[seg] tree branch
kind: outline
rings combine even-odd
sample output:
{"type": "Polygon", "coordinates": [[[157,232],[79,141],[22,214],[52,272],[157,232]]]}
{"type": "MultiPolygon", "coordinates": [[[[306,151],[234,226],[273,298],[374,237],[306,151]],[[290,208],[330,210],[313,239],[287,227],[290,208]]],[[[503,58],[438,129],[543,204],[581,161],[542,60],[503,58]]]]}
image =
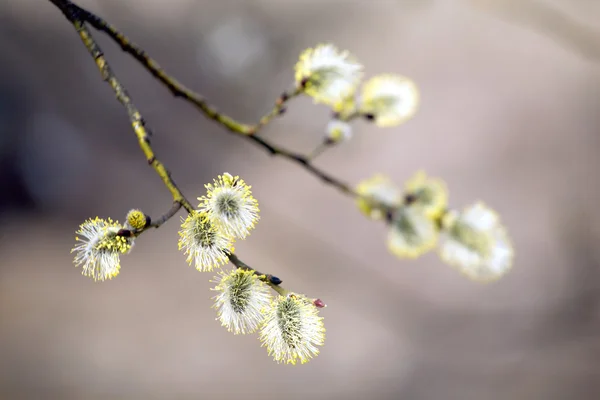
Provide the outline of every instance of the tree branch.
{"type": "MultiPolygon", "coordinates": [[[[77,19],[77,14],[65,14],[72,23],[79,36],[88,51],[94,60],[103,78],[111,87],[115,93],[117,99],[125,108],[129,117],[131,125],[138,139],[139,145],[144,154],[149,165],[151,165],[159,176],[171,194],[174,201],[178,203],[189,212],[192,212],[194,209],[190,202],[186,199],[172,178],[170,173],[163,164],[156,156],[152,148],[148,131],[145,126],[145,122],[136,106],[132,102],[130,96],[125,88],[116,77],[106,60],[102,51],[93,38],[91,34],[82,21],[77,19]]],[[[51,0],[57,2],[61,0],[51,0]]],[[[71,11],[67,7],[67,12],[71,11]]]]}
{"type": "Polygon", "coordinates": [[[283,288],[279,285],[283,282],[279,278],[269,274],[264,274],[254,269],[246,264],[242,261],[234,254],[230,253],[228,256],[231,263],[238,268],[246,270],[253,271],[257,275],[265,278],[261,279],[270,286],[274,290],[280,295],[284,296],[289,292],[283,288]]]}
{"type": "Polygon", "coordinates": [[[207,103],[204,97],[184,85],[165,71],[162,67],[141,48],[132,41],[114,26],[95,14],[74,4],[68,0],[49,0],[60,8],[70,8],[72,13],[76,13],[79,19],[88,23],[96,29],[106,34],[121,47],[123,51],[131,55],[135,59],[168,89],[176,97],[180,97],[193,105],[208,118],[225,127],[229,132],[243,137],[267,151],[270,155],[282,157],[299,165],[326,184],[336,188],[346,195],[353,197],[359,196],[351,186],[313,165],[308,157],[275,145],[256,135],[263,127],[267,125],[277,116],[284,112],[286,102],[300,94],[300,89],[296,88],[279,96],[273,108],[254,125],[250,125],[239,122],[226,115],[221,113],[207,103]]]}
{"type": "MultiPolygon", "coordinates": [[[[189,213],[194,212],[194,208],[173,180],[170,173],[156,156],[151,145],[149,134],[142,115],[133,103],[127,91],[114,74],[102,51],[85,25],[83,18],[89,13],[67,0],[49,0],[61,10],[65,16],[73,25],[84,45],[94,60],[103,78],[112,88],[118,100],[127,111],[131,125],[138,139],[139,144],[148,162],[154,169],[172,195],[174,203],[168,211],[157,220],[150,223],[149,227],[159,227],[175,215],[182,207],[189,213]]],[[[231,263],[236,267],[253,271],[257,275],[262,277],[265,282],[281,295],[285,295],[289,292],[278,285],[282,282],[279,278],[269,274],[264,274],[255,270],[243,262],[234,253],[229,253],[228,256],[231,263]]],[[[134,233],[123,228],[122,234],[128,236],[134,233]]],[[[143,233],[147,228],[134,234],[138,235],[143,233]]]]}
{"type": "Polygon", "coordinates": [[[156,220],[152,220],[149,227],[158,228],[166,222],[171,218],[182,208],[182,204],[178,201],[174,201],[173,206],[164,214],[159,218],[156,220]]]}

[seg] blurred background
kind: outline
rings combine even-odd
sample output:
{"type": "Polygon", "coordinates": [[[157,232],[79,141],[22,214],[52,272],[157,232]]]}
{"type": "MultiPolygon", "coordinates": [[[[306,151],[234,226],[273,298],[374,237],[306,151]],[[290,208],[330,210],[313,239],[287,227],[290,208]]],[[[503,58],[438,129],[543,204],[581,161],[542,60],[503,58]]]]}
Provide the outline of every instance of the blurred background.
{"type": "MultiPolygon", "coordinates": [[[[421,168],[448,181],[451,205],[459,208],[480,199],[499,211],[511,234],[517,251],[514,269],[496,284],[484,285],[471,282],[430,254],[416,261],[399,261],[386,251],[384,227],[362,218],[351,201],[286,160],[271,157],[248,142],[231,135],[171,94],[102,34],[95,34],[113,67],[154,132],[153,146],[189,199],[204,194],[203,184],[224,171],[244,176],[261,204],[261,221],[249,239],[238,243],[237,252],[248,264],[281,277],[286,287],[326,300],[327,339],[320,356],[304,366],[276,365],[254,335],[236,337],[222,329],[211,306],[210,275],[196,272],[177,249],[178,218],[140,238],[116,279],[100,284],[82,276],[71,262],[75,230],[88,216],[122,218],[133,206],[158,216],[172,205],[167,191],[142,156],[125,113],[68,22],[47,0],[4,0],[0,2],[0,397],[8,399],[192,399],[308,399],[583,399],[600,399],[600,231],[598,174],[600,166],[600,3],[592,0],[220,0],[83,0],[79,3],[109,20],[157,59],[160,64],[227,114],[250,124],[271,108],[275,98],[292,83],[294,64],[301,50],[327,40],[352,51],[366,66],[367,76],[390,71],[413,78],[421,88],[422,104],[415,118],[398,128],[382,129],[358,121],[353,140],[324,154],[316,164],[352,184],[381,171],[400,184],[421,168]]],[[[329,112],[303,98],[292,101],[287,114],[263,131],[266,138],[305,153],[321,139],[329,112]]]]}

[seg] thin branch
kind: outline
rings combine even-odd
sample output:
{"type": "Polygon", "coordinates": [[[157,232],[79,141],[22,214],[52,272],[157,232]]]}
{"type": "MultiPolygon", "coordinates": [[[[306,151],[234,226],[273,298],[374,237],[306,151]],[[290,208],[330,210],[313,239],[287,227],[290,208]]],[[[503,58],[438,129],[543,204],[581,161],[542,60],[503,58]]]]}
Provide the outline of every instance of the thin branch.
{"type": "Polygon", "coordinates": [[[326,184],[332,186],[342,192],[342,193],[351,197],[359,197],[358,193],[348,184],[319,168],[312,163],[309,158],[304,155],[283,148],[277,147],[256,135],[246,136],[245,137],[262,147],[272,156],[280,156],[299,165],[326,184]]]}
{"type": "Polygon", "coordinates": [[[274,290],[282,296],[288,295],[286,294],[290,293],[279,285],[283,282],[278,278],[269,274],[264,274],[254,269],[246,264],[242,261],[234,254],[230,253],[228,255],[231,263],[238,268],[245,270],[254,271],[254,273],[260,277],[264,277],[262,280],[270,286],[274,290]]]}
{"type": "Polygon", "coordinates": [[[135,59],[157,79],[170,90],[175,97],[180,97],[193,105],[208,118],[215,121],[224,127],[230,132],[243,137],[261,147],[270,154],[274,156],[280,156],[299,165],[326,184],[336,188],[346,195],[353,197],[358,196],[352,187],[317,167],[312,164],[309,158],[303,155],[275,145],[259,137],[257,133],[277,116],[283,113],[286,102],[300,94],[301,90],[297,88],[289,92],[285,92],[278,97],[272,110],[260,119],[256,125],[250,125],[239,122],[226,115],[219,112],[214,107],[210,106],[204,97],[184,85],[165,71],[161,66],[140,47],[132,41],[114,26],[95,14],[74,4],[68,0],[49,0],[55,3],[66,4],[75,11],[80,19],[87,22],[98,30],[105,33],[120,46],[123,51],[129,54],[135,59]]]}
{"type": "Polygon", "coordinates": [[[171,218],[182,208],[182,204],[178,201],[174,201],[173,206],[164,214],[158,219],[156,220],[152,220],[149,226],[149,227],[158,228],[166,222],[171,218]]]}
{"type": "Polygon", "coordinates": [[[282,114],[286,111],[285,104],[291,99],[301,94],[301,88],[296,87],[291,91],[287,91],[282,93],[277,99],[274,106],[271,111],[262,117],[257,124],[253,125],[250,129],[248,133],[250,135],[256,135],[261,128],[269,124],[274,118],[282,114]]]}
{"type": "Polygon", "coordinates": [[[180,204],[189,212],[192,212],[194,208],[184,196],[172,178],[170,173],[163,164],[156,156],[152,148],[150,138],[142,116],[139,111],[133,103],[126,89],[118,80],[106,60],[102,51],[87,28],[82,21],[78,19],[77,8],[71,7],[69,1],[54,0],[50,0],[61,9],[66,17],[73,25],[84,45],[94,60],[103,78],[112,88],[118,100],[125,108],[129,117],[131,125],[138,139],[138,142],[147,160],[148,164],[152,166],[163,182],[171,194],[174,201],[180,204]]]}
{"type": "Polygon", "coordinates": [[[308,159],[312,161],[332,146],[334,143],[330,141],[326,140],[324,140],[309,154],[308,159]]]}
{"type": "Polygon", "coordinates": [[[241,134],[249,134],[252,126],[240,123],[220,112],[208,104],[202,96],[184,86],[173,77],[167,74],[157,62],[146,54],[146,52],[130,40],[113,26],[106,21],[91,12],[71,3],[78,9],[81,14],[81,19],[89,23],[96,29],[105,33],[121,46],[122,50],[130,54],[148,70],[152,75],[163,83],[172,93],[176,97],[181,97],[190,102],[203,112],[207,117],[214,120],[225,127],[229,130],[241,134]]]}
{"type": "Polygon", "coordinates": [[[208,104],[205,98],[198,93],[192,90],[181,83],[162,68],[157,61],[150,57],[143,49],[133,42],[115,27],[100,17],[89,11],[73,4],[79,11],[81,15],[81,19],[89,23],[98,30],[105,33],[122,48],[121,49],[131,55],[147,69],[151,74],[168,88],[175,97],[181,97],[195,106],[207,117],[215,121],[234,133],[245,135],[254,135],[264,126],[268,124],[273,118],[279,115],[283,112],[285,102],[299,94],[298,90],[289,93],[283,93],[277,100],[273,109],[260,120],[258,124],[250,125],[239,122],[228,116],[219,112],[216,108],[208,104]]]}
{"type": "MultiPolygon", "coordinates": [[[[126,109],[133,129],[138,139],[139,144],[148,162],[161,178],[173,197],[173,206],[157,220],[150,223],[149,227],[159,227],[175,215],[182,207],[189,213],[194,212],[194,208],[178,187],[163,163],[158,160],[152,148],[147,128],[139,110],[134,105],[127,91],[114,74],[103,53],[81,18],[85,13],[82,9],[67,0],[49,0],[62,11],[65,16],[73,25],[86,48],[94,60],[104,80],[110,85],[119,101],[126,109]]],[[[228,253],[229,259],[236,267],[254,271],[258,275],[278,293],[283,296],[288,291],[279,286],[281,279],[269,274],[264,274],[255,270],[243,262],[234,253],[228,253]]],[[[127,236],[140,234],[144,231],[134,233],[124,228],[120,233],[127,236]]]]}

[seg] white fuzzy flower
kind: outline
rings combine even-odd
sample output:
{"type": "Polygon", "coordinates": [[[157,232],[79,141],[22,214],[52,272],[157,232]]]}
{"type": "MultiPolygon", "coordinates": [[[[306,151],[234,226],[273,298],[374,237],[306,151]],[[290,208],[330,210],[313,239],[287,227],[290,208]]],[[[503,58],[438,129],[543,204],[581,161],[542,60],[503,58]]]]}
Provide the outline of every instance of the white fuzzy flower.
{"type": "Polygon", "coordinates": [[[349,97],[353,95],[362,77],[363,66],[355,60],[353,56],[347,51],[339,51],[333,44],[322,44],[313,48],[305,49],[295,67],[295,79],[298,86],[305,93],[313,98],[315,102],[334,106],[344,101],[349,97]]]}
{"type": "Polygon", "coordinates": [[[395,255],[400,258],[415,258],[434,248],[437,242],[438,236],[438,230],[435,222],[424,213],[422,209],[416,207],[404,206],[397,210],[389,230],[387,241],[388,249],[395,255]]]}
{"type": "Polygon", "coordinates": [[[323,346],[325,338],[325,330],[322,317],[318,316],[318,309],[310,300],[303,296],[289,293],[287,296],[279,296],[266,311],[264,323],[261,329],[260,338],[263,346],[267,348],[269,354],[279,363],[284,362],[290,364],[296,364],[298,360],[302,363],[308,362],[311,358],[319,353],[317,346],[323,346]]]}
{"type": "Polygon", "coordinates": [[[398,125],[413,116],[417,109],[419,102],[419,93],[417,87],[410,79],[400,76],[386,74],[373,77],[366,82],[363,86],[360,101],[359,109],[362,114],[372,117],[376,125],[380,127],[389,127],[398,125]]]}
{"type": "Polygon", "coordinates": [[[206,271],[210,271],[223,265],[228,262],[228,257],[227,252],[233,252],[233,239],[229,236],[218,230],[210,220],[205,212],[200,212],[196,211],[189,214],[183,222],[179,232],[180,238],[178,244],[179,249],[184,251],[187,256],[187,261],[190,266],[193,262],[197,270],[202,272],[206,271]]]}
{"type": "Polygon", "coordinates": [[[120,271],[120,255],[129,252],[134,243],[132,238],[116,235],[123,226],[111,219],[105,220],[97,217],[94,219],[90,219],[81,224],[76,237],[78,244],[70,251],[76,253],[74,263],[78,266],[82,266],[82,275],[91,277],[96,281],[103,281],[115,277],[120,271]]]}
{"type": "Polygon", "coordinates": [[[233,177],[230,173],[225,173],[214,180],[214,184],[208,184],[204,186],[207,188],[207,195],[198,199],[201,201],[199,208],[207,214],[212,223],[224,233],[237,239],[244,239],[254,227],[259,218],[259,210],[257,200],[253,197],[249,186],[238,176],[233,177]]]}
{"type": "Polygon", "coordinates": [[[217,285],[213,290],[219,291],[218,295],[214,297],[215,301],[214,307],[218,310],[218,318],[223,326],[235,334],[245,334],[254,332],[260,325],[264,318],[262,311],[269,305],[272,298],[270,294],[269,287],[257,277],[254,271],[247,271],[238,269],[227,273],[221,272],[219,276],[215,278],[217,285]]]}
{"type": "Polygon", "coordinates": [[[456,267],[469,278],[480,281],[491,281],[500,278],[512,267],[514,252],[511,242],[505,229],[501,224],[498,215],[492,210],[480,202],[466,208],[462,213],[453,212],[444,217],[443,224],[446,234],[440,248],[440,257],[446,262],[456,267]]]}

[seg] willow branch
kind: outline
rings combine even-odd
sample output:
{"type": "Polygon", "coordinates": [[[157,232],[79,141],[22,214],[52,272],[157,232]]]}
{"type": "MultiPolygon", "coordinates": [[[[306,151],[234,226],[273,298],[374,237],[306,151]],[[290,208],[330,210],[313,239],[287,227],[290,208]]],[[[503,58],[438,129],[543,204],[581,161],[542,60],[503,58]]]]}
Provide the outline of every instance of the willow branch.
{"type": "Polygon", "coordinates": [[[277,100],[274,109],[266,115],[255,125],[250,125],[239,122],[228,116],[220,112],[214,107],[209,104],[203,96],[187,87],[181,83],[162,68],[157,61],[150,57],[143,49],[133,42],[115,27],[100,17],[91,12],[73,4],[79,11],[82,19],[98,30],[105,33],[120,46],[122,50],[129,54],[148,70],[151,74],[168,88],[175,97],[180,97],[191,103],[196,107],[207,117],[215,121],[234,133],[245,135],[252,135],[257,133],[259,129],[269,123],[273,118],[282,113],[284,102],[298,94],[298,92],[290,94],[284,93],[277,100]]]}
{"type": "Polygon", "coordinates": [[[269,274],[264,274],[254,269],[246,264],[242,261],[234,254],[228,254],[229,260],[232,264],[238,268],[245,270],[252,271],[257,275],[274,290],[280,295],[284,296],[289,292],[279,285],[282,283],[281,279],[269,274]]]}
{"type": "Polygon", "coordinates": [[[151,145],[150,137],[143,118],[139,111],[133,103],[126,89],[118,80],[106,60],[102,51],[87,28],[82,21],[78,19],[77,8],[71,8],[68,1],[54,0],[50,0],[58,6],[66,17],[73,25],[84,45],[95,62],[103,78],[112,88],[118,100],[125,108],[129,117],[132,128],[136,135],[140,147],[145,156],[148,163],[157,173],[173,197],[174,202],[178,203],[189,212],[193,212],[193,207],[190,203],[184,196],[172,178],[170,173],[163,164],[157,157],[151,145]]]}
{"type": "Polygon", "coordinates": [[[285,92],[278,97],[272,110],[262,117],[257,124],[251,125],[239,122],[220,112],[209,104],[203,96],[184,85],[165,71],[161,66],[140,47],[132,41],[114,26],[95,14],[74,4],[68,0],[49,0],[55,4],[59,3],[67,6],[76,12],[79,19],[88,23],[96,29],[106,34],[121,47],[123,51],[129,54],[165,86],[166,86],[175,97],[180,97],[194,106],[208,118],[225,127],[229,132],[245,138],[262,148],[271,155],[281,157],[299,165],[326,184],[334,187],[346,195],[353,197],[358,196],[353,188],[344,182],[313,165],[308,157],[275,145],[256,135],[263,127],[267,125],[277,116],[284,112],[286,102],[292,98],[300,94],[300,89],[295,89],[289,92],[285,92]]]}
{"type": "MultiPolygon", "coordinates": [[[[150,138],[143,117],[132,101],[127,91],[114,74],[101,49],[81,19],[83,10],[66,0],[49,0],[62,11],[65,16],[73,25],[84,45],[94,60],[103,78],[112,88],[119,102],[123,105],[127,112],[133,129],[137,137],[141,149],[146,157],[148,164],[152,166],[170,192],[173,198],[173,205],[167,212],[158,219],[150,223],[148,227],[158,228],[176,214],[182,207],[189,213],[194,212],[194,208],[178,187],[164,165],[156,156],[151,144],[150,138]]],[[[229,253],[229,259],[236,267],[252,271],[259,276],[277,292],[282,295],[286,295],[287,291],[279,286],[282,281],[275,276],[257,271],[243,262],[235,254],[229,253]]],[[[135,233],[122,229],[124,235],[130,235],[135,233]]],[[[140,235],[143,231],[135,234],[140,235]]]]}
{"type": "Polygon", "coordinates": [[[209,118],[214,120],[229,130],[241,134],[249,134],[251,130],[251,126],[238,122],[224,114],[220,113],[217,109],[208,104],[202,96],[186,87],[171,76],[167,74],[157,62],[146,54],[144,50],[131,41],[113,26],[98,16],[78,6],[72,5],[78,9],[81,14],[81,19],[87,22],[96,29],[105,33],[121,46],[122,50],[130,54],[148,70],[151,74],[165,85],[172,93],[176,97],[181,97],[190,102],[205,114],[209,118]]]}
{"type": "Polygon", "coordinates": [[[164,214],[159,218],[151,221],[150,226],[154,228],[158,228],[166,222],[171,218],[180,210],[182,206],[180,202],[174,201],[173,206],[164,214]]]}

